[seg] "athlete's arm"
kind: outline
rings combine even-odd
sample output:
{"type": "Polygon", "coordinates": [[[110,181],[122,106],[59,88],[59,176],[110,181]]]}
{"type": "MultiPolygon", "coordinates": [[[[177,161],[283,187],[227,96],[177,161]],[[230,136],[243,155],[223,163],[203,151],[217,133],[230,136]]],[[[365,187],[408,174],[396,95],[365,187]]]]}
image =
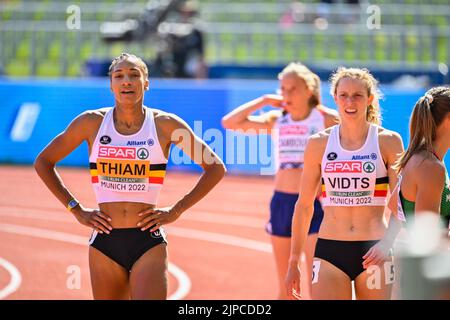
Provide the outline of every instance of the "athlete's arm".
{"type": "Polygon", "coordinates": [[[337,111],[333,109],[326,107],[322,105],[319,105],[317,106],[318,110],[322,112],[324,116],[324,124],[325,128],[328,128],[337,124],[340,122],[339,115],[337,111]]]}
{"type": "MultiPolygon", "coordinates": [[[[89,134],[92,130],[95,116],[94,112],[85,112],[74,119],[65,130],[54,138],[40,153],[35,160],[34,165],[36,172],[48,188],[61,203],[66,207],[69,201],[75,198],[71,192],[67,189],[62,180],[55,167],[56,163],[63,159],[75,149],[84,141],[88,139],[89,134]]],[[[107,215],[96,210],[82,208],[81,204],[71,210],[79,222],[90,227],[96,228],[100,231],[109,233],[108,229],[112,229],[109,223],[110,219],[107,215]]]]}
{"type": "MultiPolygon", "coordinates": [[[[206,196],[212,189],[223,177],[226,171],[225,166],[222,161],[207,144],[196,135],[185,121],[173,114],[168,114],[158,117],[158,121],[163,121],[159,127],[163,130],[169,144],[174,144],[190,157],[194,162],[202,167],[204,171],[202,175],[194,187],[183,197],[170,208],[156,208],[145,210],[138,215],[146,217],[140,223],[140,225],[145,225],[144,230],[156,224],[161,225],[173,222],[185,211],[206,196]]],[[[155,226],[150,231],[158,230],[158,226],[155,226]]]]}
{"type": "Polygon", "coordinates": [[[300,298],[300,276],[299,263],[300,255],[304,247],[314,210],[314,201],[316,197],[321,175],[321,161],[324,150],[324,137],[317,134],[310,137],[305,150],[304,161],[304,167],[302,175],[299,196],[295,206],[292,223],[291,251],[290,254],[288,272],[285,281],[288,297],[295,298],[300,298]]]}
{"type": "MultiPolygon", "coordinates": [[[[381,153],[386,164],[389,181],[389,189],[392,194],[396,187],[398,181],[398,177],[396,171],[392,167],[395,163],[400,155],[403,151],[403,145],[401,137],[398,133],[391,131],[385,130],[379,137],[381,153]]],[[[391,213],[389,216],[389,220],[388,227],[382,239],[370,249],[363,257],[363,266],[365,269],[372,265],[378,265],[387,259],[389,252],[393,245],[394,241],[402,227],[402,221],[401,221],[391,213]]]]}
{"type": "Polygon", "coordinates": [[[415,209],[415,214],[419,214],[426,211],[440,214],[440,208],[441,198],[445,185],[445,167],[438,162],[426,159],[417,167],[415,174],[418,182],[416,186],[415,209]]]}
{"type": "Polygon", "coordinates": [[[399,185],[397,184],[390,194],[390,196],[388,200],[387,207],[390,210],[391,214],[391,218],[393,214],[398,219],[400,219],[397,206],[398,204],[398,189],[399,185]]]}
{"type": "Polygon", "coordinates": [[[277,110],[270,111],[264,114],[256,116],[251,114],[267,105],[270,105],[278,108],[282,108],[282,97],[278,95],[268,94],[241,105],[226,115],[222,119],[222,126],[226,129],[247,131],[248,130],[256,130],[256,132],[249,131],[244,133],[260,133],[259,130],[265,130],[269,134],[271,129],[272,129],[276,119],[280,116],[281,112],[277,110]]]}
{"type": "Polygon", "coordinates": [[[402,139],[400,135],[396,132],[390,131],[384,129],[385,134],[380,134],[379,138],[380,144],[380,149],[383,159],[386,164],[387,172],[389,180],[389,190],[392,192],[395,188],[398,181],[398,177],[397,173],[393,168],[393,166],[404,151],[402,139]]]}

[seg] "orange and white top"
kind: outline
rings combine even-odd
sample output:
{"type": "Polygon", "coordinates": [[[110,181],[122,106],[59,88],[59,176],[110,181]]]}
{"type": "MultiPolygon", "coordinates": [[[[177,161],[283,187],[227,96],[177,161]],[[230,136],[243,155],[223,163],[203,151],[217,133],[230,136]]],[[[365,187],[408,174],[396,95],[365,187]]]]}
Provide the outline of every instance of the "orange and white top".
{"type": "Polygon", "coordinates": [[[136,202],[156,205],[159,193],[162,187],[166,170],[167,160],[159,143],[152,110],[144,106],[145,119],[141,128],[137,133],[130,135],[120,134],[115,128],[113,118],[114,108],[108,108],[94,141],[89,159],[92,184],[98,203],[117,202],[136,202]]]}
{"type": "Polygon", "coordinates": [[[339,133],[340,125],[333,126],[328,139],[327,146],[322,159],[321,169],[322,175],[322,202],[323,206],[385,206],[389,180],[388,178],[386,166],[383,160],[379,146],[378,135],[378,126],[371,124],[369,130],[366,140],[363,146],[357,150],[347,150],[343,148],[340,142],[339,133]]]}
{"type": "Polygon", "coordinates": [[[313,134],[325,129],[324,120],[324,114],[316,108],[312,108],[311,112],[306,119],[295,121],[292,118],[290,113],[287,113],[278,118],[274,127],[275,131],[278,135],[275,140],[277,159],[279,169],[303,168],[304,154],[305,148],[309,137],[313,134]]]}

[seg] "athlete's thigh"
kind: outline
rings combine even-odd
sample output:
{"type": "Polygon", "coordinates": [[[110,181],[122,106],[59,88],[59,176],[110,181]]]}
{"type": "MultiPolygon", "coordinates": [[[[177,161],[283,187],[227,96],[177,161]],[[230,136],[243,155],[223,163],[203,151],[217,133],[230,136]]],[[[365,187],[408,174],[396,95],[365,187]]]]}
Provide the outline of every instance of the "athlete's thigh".
{"type": "Polygon", "coordinates": [[[89,249],[89,261],[91,281],[94,299],[130,299],[128,282],[129,278],[129,274],[127,270],[108,257],[98,250],[90,246],[89,249]]]}
{"type": "Polygon", "coordinates": [[[271,235],[271,241],[275,260],[277,273],[278,277],[278,284],[279,288],[278,299],[282,300],[286,300],[287,296],[285,288],[285,283],[284,281],[287,273],[288,267],[288,263],[290,255],[290,251],[291,237],[284,237],[271,235]]]}
{"type": "Polygon", "coordinates": [[[391,299],[392,290],[394,282],[394,267],[393,260],[389,260],[379,265],[375,265],[371,266],[355,278],[355,295],[357,300],[387,300],[391,299]]]}
{"type": "Polygon", "coordinates": [[[329,262],[319,258],[314,258],[313,278],[312,289],[312,300],[352,300],[352,287],[350,278],[341,270],[329,262]]]}
{"type": "Polygon", "coordinates": [[[290,255],[290,250],[291,238],[289,237],[271,236],[271,237],[271,241],[274,254],[277,266],[277,270],[279,274],[283,277],[283,284],[284,282],[284,276],[286,275],[288,267],[288,263],[290,255]]]}
{"type": "Polygon", "coordinates": [[[306,242],[305,250],[304,255],[304,259],[301,259],[301,264],[302,276],[301,283],[302,299],[307,300],[311,300],[312,282],[312,274],[314,253],[318,235],[317,233],[311,233],[313,234],[308,234],[306,242]]]}
{"type": "Polygon", "coordinates": [[[312,269],[312,264],[313,262],[315,249],[318,237],[318,234],[316,233],[312,233],[314,234],[309,234],[307,237],[305,252],[306,256],[306,262],[309,269],[312,269]]]}
{"type": "Polygon", "coordinates": [[[133,265],[130,275],[130,282],[131,298],[139,300],[162,300],[167,299],[167,289],[168,285],[167,274],[168,261],[167,256],[167,245],[163,243],[155,246],[144,253],[133,265]]]}

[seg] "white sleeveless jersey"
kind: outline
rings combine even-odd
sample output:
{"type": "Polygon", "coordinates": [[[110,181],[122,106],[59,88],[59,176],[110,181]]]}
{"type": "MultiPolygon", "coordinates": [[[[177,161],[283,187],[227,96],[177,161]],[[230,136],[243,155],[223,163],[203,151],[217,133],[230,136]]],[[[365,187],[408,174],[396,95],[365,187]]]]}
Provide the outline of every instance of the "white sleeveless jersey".
{"type": "Polygon", "coordinates": [[[316,108],[313,108],[307,118],[299,121],[292,120],[291,115],[288,113],[278,118],[274,127],[278,135],[276,139],[275,138],[279,169],[301,168],[303,167],[304,157],[304,153],[308,138],[313,134],[317,133],[325,128],[324,121],[324,114],[316,108]]]}
{"type": "Polygon", "coordinates": [[[102,122],[95,139],[89,159],[92,184],[98,203],[115,202],[136,202],[152,204],[156,205],[159,193],[162,187],[165,175],[167,161],[158,140],[153,113],[150,108],[144,107],[145,113],[145,119],[141,128],[137,133],[130,135],[123,135],[116,131],[113,119],[113,108],[109,108],[102,122]]]}
{"type": "Polygon", "coordinates": [[[322,202],[323,206],[385,206],[388,187],[388,179],[387,170],[382,158],[379,146],[378,135],[378,126],[371,124],[369,130],[365,143],[360,149],[352,151],[343,149],[340,143],[339,133],[340,125],[334,126],[331,131],[328,140],[326,149],[322,159],[321,169],[322,175],[322,202]]]}

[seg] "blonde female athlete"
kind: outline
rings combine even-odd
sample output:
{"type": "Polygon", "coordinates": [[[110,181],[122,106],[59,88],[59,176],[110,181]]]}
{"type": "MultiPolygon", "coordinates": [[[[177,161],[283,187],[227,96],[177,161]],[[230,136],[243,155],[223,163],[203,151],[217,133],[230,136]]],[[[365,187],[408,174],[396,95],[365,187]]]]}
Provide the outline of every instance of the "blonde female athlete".
{"type": "MultiPolygon", "coordinates": [[[[327,108],[320,104],[320,78],[303,65],[298,63],[290,63],[278,76],[280,87],[281,95],[268,94],[242,105],[223,117],[222,124],[226,129],[243,130],[249,133],[249,129],[259,134],[267,134],[274,130],[278,133],[277,146],[277,154],[279,166],[275,179],[275,191],[270,204],[270,220],[265,228],[270,235],[277,267],[279,286],[279,299],[287,299],[284,288],[284,277],[286,273],[290,249],[291,223],[295,203],[298,197],[299,182],[303,171],[303,155],[308,136],[337,123],[337,113],[333,110],[327,108]],[[267,105],[280,108],[257,116],[251,114],[267,105]]],[[[313,252],[323,214],[319,200],[315,199],[314,206],[314,218],[310,229],[306,249],[306,256],[307,274],[311,274],[313,252]]]]}
{"type": "Polygon", "coordinates": [[[430,89],[416,103],[411,116],[410,125],[410,136],[411,141],[406,151],[400,158],[395,167],[399,175],[399,183],[389,203],[392,212],[396,213],[401,220],[412,220],[415,214],[422,212],[431,212],[440,213],[446,227],[450,228],[450,183],[443,160],[450,147],[450,87],[441,86],[430,89]]]}
{"type": "Polygon", "coordinates": [[[390,274],[392,267],[392,257],[387,257],[393,241],[401,226],[397,219],[390,219],[388,234],[385,227],[384,214],[388,186],[393,189],[397,181],[395,172],[391,167],[403,150],[401,138],[397,133],[385,129],[379,126],[379,111],[377,97],[377,82],[366,69],[346,68],[339,68],[331,79],[331,92],[338,107],[341,123],[310,137],[305,153],[304,167],[300,189],[300,196],[295,207],[292,230],[292,240],[289,266],[285,281],[288,295],[292,298],[300,298],[300,271],[297,266],[300,253],[304,248],[307,233],[313,213],[313,205],[317,188],[321,185],[324,216],[319,233],[314,256],[314,275],[312,287],[312,299],[352,299],[351,281],[355,283],[356,299],[389,299],[393,280],[390,274]]]}
{"type": "Polygon", "coordinates": [[[144,92],[149,88],[148,69],[144,62],[136,56],[124,53],[113,60],[110,69],[110,84],[116,106],[84,112],[74,119],[64,131],[51,141],[39,155],[35,162],[36,171],[50,190],[61,203],[66,206],[80,223],[93,229],[89,250],[89,264],[94,299],[167,299],[167,242],[162,226],[174,222],[180,215],[206,195],[224,176],[225,168],[222,162],[206,144],[196,136],[185,122],[175,115],[143,106],[144,92]],[[197,162],[205,171],[193,189],[171,207],[157,208],[158,195],[163,183],[171,144],[177,145],[194,160],[194,150],[202,150],[202,155],[208,154],[211,158],[197,162]],[[55,168],[55,164],[73,151],[84,141],[88,142],[90,168],[92,183],[99,209],[85,208],[65,186],[55,168]]]}

